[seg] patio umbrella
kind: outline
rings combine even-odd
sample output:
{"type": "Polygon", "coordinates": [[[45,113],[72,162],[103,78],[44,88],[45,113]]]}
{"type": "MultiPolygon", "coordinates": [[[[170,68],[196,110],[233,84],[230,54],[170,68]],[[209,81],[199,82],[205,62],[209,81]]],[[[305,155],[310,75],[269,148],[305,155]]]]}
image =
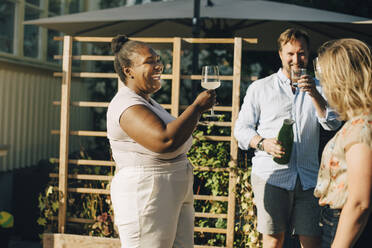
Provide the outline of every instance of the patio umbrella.
{"type": "MultiPolygon", "coordinates": [[[[367,23],[362,24],[366,18],[289,4],[259,0],[201,0],[200,13],[200,36],[213,38],[224,37],[237,37],[258,38],[258,45],[251,45],[248,49],[264,51],[271,51],[276,50],[276,42],[278,35],[288,27],[300,27],[308,31],[311,37],[311,50],[315,51],[324,41],[337,38],[350,37],[361,39],[372,44],[372,25],[367,23]]],[[[142,5],[126,6],[100,10],[27,21],[25,24],[32,24],[60,31],[66,34],[78,36],[113,36],[117,34],[125,34],[138,37],[192,37],[192,20],[194,16],[194,0],[175,0],[171,1],[154,2],[142,5]]]]}

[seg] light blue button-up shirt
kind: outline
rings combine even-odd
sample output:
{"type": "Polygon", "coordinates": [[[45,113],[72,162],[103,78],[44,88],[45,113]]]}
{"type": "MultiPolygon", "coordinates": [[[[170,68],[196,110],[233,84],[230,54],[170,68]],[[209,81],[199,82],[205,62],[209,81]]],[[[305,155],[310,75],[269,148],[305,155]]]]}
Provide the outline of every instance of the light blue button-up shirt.
{"type": "MultiPolygon", "coordinates": [[[[239,147],[244,150],[248,150],[251,139],[258,134],[264,138],[273,138],[277,136],[284,119],[291,118],[296,122],[293,124],[294,140],[290,162],[286,165],[277,164],[271,155],[263,151],[256,150],[255,155],[252,160],[252,173],[264,180],[268,183],[275,186],[289,190],[293,190],[295,186],[297,175],[299,175],[303,190],[314,188],[316,184],[319,166],[318,159],[319,135],[320,128],[319,123],[327,130],[336,130],[341,124],[335,112],[328,108],[327,109],[325,118],[320,118],[317,114],[315,107],[311,98],[306,92],[301,92],[298,88],[294,94],[290,85],[290,81],[284,74],[280,68],[279,71],[265,78],[253,82],[248,88],[234,128],[234,135],[238,141],[239,147]]],[[[322,94],[321,88],[318,81],[316,81],[316,88],[322,94]]]]}

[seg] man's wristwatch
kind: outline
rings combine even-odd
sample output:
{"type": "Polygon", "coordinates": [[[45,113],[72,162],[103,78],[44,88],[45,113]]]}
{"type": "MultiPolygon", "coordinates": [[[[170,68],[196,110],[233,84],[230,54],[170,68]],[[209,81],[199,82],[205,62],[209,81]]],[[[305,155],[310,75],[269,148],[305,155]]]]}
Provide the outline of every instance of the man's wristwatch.
{"type": "Polygon", "coordinates": [[[261,139],[257,144],[257,149],[261,151],[264,151],[263,142],[265,139],[266,138],[261,138],[261,139]]]}

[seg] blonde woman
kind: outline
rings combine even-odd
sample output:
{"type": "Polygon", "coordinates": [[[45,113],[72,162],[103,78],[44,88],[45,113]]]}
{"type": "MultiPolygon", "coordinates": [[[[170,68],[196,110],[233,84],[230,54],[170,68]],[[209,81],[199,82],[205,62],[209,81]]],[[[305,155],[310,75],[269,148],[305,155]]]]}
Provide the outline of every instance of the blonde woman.
{"type": "Polygon", "coordinates": [[[324,149],[317,184],[314,195],[319,198],[319,204],[323,206],[320,224],[322,228],[322,247],[371,247],[371,222],[370,218],[371,206],[372,180],[372,62],[371,51],[367,45],[357,39],[341,39],[326,43],[320,48],[318,58],[319,64],[320,80],[331,107],[335,108],[346,123],[328,143],[324,149]]]}

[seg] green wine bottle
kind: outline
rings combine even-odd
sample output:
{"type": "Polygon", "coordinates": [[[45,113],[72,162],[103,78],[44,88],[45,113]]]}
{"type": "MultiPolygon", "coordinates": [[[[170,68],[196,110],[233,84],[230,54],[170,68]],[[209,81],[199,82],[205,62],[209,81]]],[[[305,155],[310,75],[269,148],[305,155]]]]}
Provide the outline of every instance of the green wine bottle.
{"type": "Polygon", "coordinates": [[[281,142],[281,144],[284,149],[285,154],[283,154],[281,158],[274,157],[273,159],[276,163],[281,164],[288,164],[290,160],[294,138],[293,128],[292,127],[294,123],[294,120],[290,119],[285,119],[281,128],[278,134],[277,140],[281,142]]]}

